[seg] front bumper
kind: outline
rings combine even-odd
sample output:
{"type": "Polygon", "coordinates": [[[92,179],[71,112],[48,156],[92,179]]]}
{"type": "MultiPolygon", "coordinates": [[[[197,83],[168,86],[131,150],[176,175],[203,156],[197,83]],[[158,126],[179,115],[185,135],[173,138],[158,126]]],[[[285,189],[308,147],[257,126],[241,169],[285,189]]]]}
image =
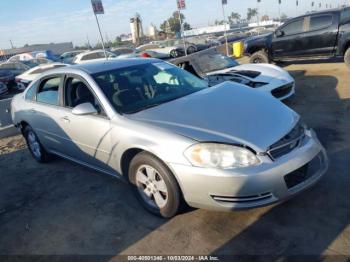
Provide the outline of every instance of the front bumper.
{"type": "Polygon", "coordinates": [[[289,198],[313,185],[324,175],[328,168],[328,159],[325,151],[312,130],[308,130],[302,144],[298,148],[274,161],[267,156],[261,156],[262,163],[258,166],[240,169],[224,170],[204,168],[175,164],[169,164],[179,183],[187,203],[193,207],[215,210],[227,210],[253,208],[272,204],[289,198]],[[289,179],[300,174],[307,166],[305,177],[296,181],[289,179]]]}

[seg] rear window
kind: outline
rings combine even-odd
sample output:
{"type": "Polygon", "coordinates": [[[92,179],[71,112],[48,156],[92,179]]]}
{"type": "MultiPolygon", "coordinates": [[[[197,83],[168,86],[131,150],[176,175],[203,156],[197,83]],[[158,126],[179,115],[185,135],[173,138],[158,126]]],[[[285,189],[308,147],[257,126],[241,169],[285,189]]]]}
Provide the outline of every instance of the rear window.
{"type": "Polygon", "coordinates": [[[102,58],[104,57],[104,53],[100,52],[96,52],[96,53],[87,54],[82,57],[81,60],[92,60],[102,58]]]}
{"type": "Polygon", "coordinates": [[[54,65],[54,66],[43,68],[39,68],[31,72],[30,74],[39,74],[52,69],[63,67],[65,67],[65,65],[54,65]]]}
{"type": "Polygon", "coordinates": [[[328,27],[332,25],[333,17],[332,15],[323,15],[321,16],[314,16],[310,18],[310,29],[308,30],[313,31],[323,29],[328,27]]]}

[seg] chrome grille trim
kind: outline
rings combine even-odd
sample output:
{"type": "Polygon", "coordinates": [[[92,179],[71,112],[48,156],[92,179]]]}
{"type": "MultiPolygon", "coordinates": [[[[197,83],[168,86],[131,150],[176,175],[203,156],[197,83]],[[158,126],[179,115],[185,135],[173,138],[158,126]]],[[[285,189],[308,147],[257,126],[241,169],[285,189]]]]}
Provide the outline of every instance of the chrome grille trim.
{"type": "Polygon", "coordinates": [[[215,200],[220,202],[235,203],[246,203],[251,202],[260,201],[268,199],[272,197],[272,193],[271,192],[267,192],[259,195],[251,196],[238,196],[234,197],[226,196],[218,196],[212,195],[211,197],[215,200]]]}

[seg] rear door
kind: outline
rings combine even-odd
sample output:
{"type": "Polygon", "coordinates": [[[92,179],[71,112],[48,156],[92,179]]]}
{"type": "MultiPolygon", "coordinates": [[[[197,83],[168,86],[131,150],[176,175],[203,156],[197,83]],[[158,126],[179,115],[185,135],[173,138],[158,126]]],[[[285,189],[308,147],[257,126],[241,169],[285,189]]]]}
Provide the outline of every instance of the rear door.
{"type": "Polygon", "coordinates": [[[305,25],[305,21],[304,17],[296,19],[291,20],[293,21],[288,22],[279,28],[279,30],[283,34],[279,36],[275,34],[272,40],[272,47],[273,57],[279,59],[277,58],[292,57],[297,57],[303,55],[304,51],[303,44],[303,40],[305,25]]]}
{"type": "Polygon", "coordinates": [[[62,74],[52,75],[44,78],[38,83],[35,96],[32,101],[31,105],[29,109],[30,119],[29,123],[35,131],[45,148],[51,151],[61,152],[65,151],[65,141],[67,136],[63,129],[61,128],[59,119],[61,118],[62,111],[60,94],[63,78],[62,74]]]}
{"type": "Polygon", "coordinates": [[[317,14],[306,17],[306,31],[303,38],[303,46],[305,50],[304,55],[312,57],[317,56],[330,56],[333,54],[335,46],[336,46],[338,33],[339,15],[338,13],[326,13],[324,14],[317,14]]]}

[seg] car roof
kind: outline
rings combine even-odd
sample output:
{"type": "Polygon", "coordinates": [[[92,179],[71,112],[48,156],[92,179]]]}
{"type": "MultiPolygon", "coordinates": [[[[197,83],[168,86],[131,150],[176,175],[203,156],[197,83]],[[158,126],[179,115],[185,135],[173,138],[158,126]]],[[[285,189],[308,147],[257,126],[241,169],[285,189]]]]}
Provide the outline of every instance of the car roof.
{"type": "Polygon", "coordinates": [[[335,8],[323,10],[314,12],[310,12],[306,14],[300,16],[294,17],[286,21],[287,22],[294,20],[297,18],[306,17],[312,15],[328,14],[330,13],[339,12],[349,9],[350,7],[338,7],[340,8],[335,8]]]}
{"type": "Polygon", "coordinates": [[[69,70],[80,70],[85,72],[89,74],[93,74],[101,72],[119,69],[137,65],[148,64],[155,62],[162,62],[162,60],[150,58],[128,58],[124,59],[116,59],[102,60],[82,64],[72,65],[66,67],[55,69],[49,72],[64,73],[66,72],[69,73],[69,70]]]}

